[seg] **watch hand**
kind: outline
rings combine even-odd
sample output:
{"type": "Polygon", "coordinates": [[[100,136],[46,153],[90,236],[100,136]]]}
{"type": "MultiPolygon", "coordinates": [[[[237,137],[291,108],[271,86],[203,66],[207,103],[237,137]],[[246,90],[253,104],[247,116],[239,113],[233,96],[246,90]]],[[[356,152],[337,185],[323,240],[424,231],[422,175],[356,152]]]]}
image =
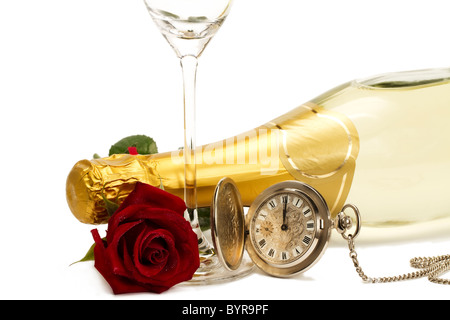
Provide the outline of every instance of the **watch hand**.
{"type": "Polygon", "coordinates": [[[287,230],[288,226],[287,228],[286,220],[287,208],[287,204],[288,203],[284,202],[283,211],[283,223],[281,227],[282,230],[287,230]]]}

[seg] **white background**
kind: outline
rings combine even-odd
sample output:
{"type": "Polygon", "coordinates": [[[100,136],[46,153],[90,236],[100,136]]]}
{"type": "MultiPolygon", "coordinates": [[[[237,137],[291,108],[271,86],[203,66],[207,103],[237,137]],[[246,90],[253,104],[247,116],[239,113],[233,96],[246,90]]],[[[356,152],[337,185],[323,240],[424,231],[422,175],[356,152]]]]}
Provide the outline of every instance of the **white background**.
{"type": "MultiPolygon", "coordinates": [[[[373,285],[363,284],[357,276],[349,259],[345,242],[336,237],[318,265],[305,274],[292,279],[275,279],[257,272],[246,278],[225,284],[204,286],[178,286],[163,294],[137,294],[114,296],[109,287],[90,262],[68,266],[72,262],[81,258],[92,243],[91,226],[82,224],[72,216],[65,202],[65,180],[71,168],[79,159],[90,158],[95,153],[106,156],[111,144],[128,135],[147,134],[156,139],[160,151],[170,151],[180,147],[182,139],[182,95],[180,66],[174,53],[149,17],[142,0],[0,0],[0,170],[0,299],[348,299],[448,299],[450,288],[429,283],[424,279],[401,283],[373,285]]],[[[330,0],[298,1],[236,0],[229,17],[200,59],[198,74],[198,145],[229,137],[257,126],[346,81],[386,72],[450,66],[448,0],[330,0]]],[[[358,248],[360,260],[367,274],[375,276],[392,275],[411,271],[408,262],[411,257],[449,253],[450,237],[417,238],[412,235],[408,241],[361,244],[358,248]]]]}

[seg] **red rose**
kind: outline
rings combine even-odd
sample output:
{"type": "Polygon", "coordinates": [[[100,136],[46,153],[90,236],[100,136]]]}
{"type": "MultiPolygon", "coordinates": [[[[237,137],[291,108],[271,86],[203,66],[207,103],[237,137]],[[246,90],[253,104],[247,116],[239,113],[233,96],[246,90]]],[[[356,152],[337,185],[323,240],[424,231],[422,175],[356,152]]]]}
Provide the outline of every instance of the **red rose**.
{"type": "Polygon", "coordinates": [[[160,293],[181,282],[190,280],[199,266],[199,258],[197,238],[190,225],[184,218],[185,204],[183,200],[162,190],[143,183],[137,183],[135,189],[125,200],[109,220],[106,241],[101,240],[97,229],[91,230],[96,244],[94,251],[95,266],[109,284],[115,294],[138,292],[153,292],[160,293]]]}

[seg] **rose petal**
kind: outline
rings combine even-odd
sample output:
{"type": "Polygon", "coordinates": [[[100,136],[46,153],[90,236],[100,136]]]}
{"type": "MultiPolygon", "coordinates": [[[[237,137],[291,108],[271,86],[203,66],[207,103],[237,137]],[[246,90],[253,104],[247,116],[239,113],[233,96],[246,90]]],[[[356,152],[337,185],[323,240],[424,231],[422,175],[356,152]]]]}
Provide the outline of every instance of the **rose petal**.
{"type": "MultiPolygon", "coordinates": [[[[145,221],[151,221],[152,226],[157,226],[162,229],[170,230],[176,247],[168,253],[171,258],[166,268],[160,272],[151,276],[147,274],[152,279],[147,279],[137,270],[137,262],[132,263],[130,262],[126,268],[127,272],[120,272],[120,269],[116,269],[117,274],[125,275],[132,271],[132,277],[135,277],[139,282],[157,285],[162,285],[167,284],[172,286],[180,282],[190,280],[200,264],[199,259],[197,241],[197,236],[192,230],[190,223],[175,213],[167,209],[149,208],[147,206],[133,205],[120,212],[116,219],[125,221],[134,220],[141,221],[147,218],[145,221]],[[176,268],[172,267],[175,263],[179,264],[176,268]],[[185,263],[177,263],[181,261],[185,263]]],[[[120,234],[121,226],[117,226],[116,235],[120,234]]]]}
{"type": "MultiPolygon", "coordinates": [[[[112,238],[110,239],[109,232],[107,236],[108,247],[106,251],[113,271],[116,274],[124,276],[129,276],[128,267],[127,269],[123,262],[124,255],[128,250],[126,244],[123,240],[126,233],[132,234],[133,229],[141,225],[145,227],[143,220],[139,220],[125,223],[116,228],[112,238]],[[121,247],[120,242],[123,242],[121,247]]],[[[132,235],[130,238],[133,239],[132,235]]]]}
{"type": "MultiPolygon", "coordinates": [[[[111,266],[107,257],[103,240],[100,237],[97,229],[91,230],[96,245],[94,249],[94,253],[95,261],[94,266],[103,277],[108,283],[115,294],[119,294],[133,292],[143,292],[150,291],[148,287],[138,285],[134,281],[130,281],[129,279],[119,276],[113,273],[111,266]]],[[[159,288],[155,287],[155,290],[164,290],[164,288],[159,288]]],[[[156,292],[163,292],[161,291],[153,291],[156,292]]]]}
{"type": "MultiPolygon", "coordinates": [[[[153,224],[155,228],[160,228],[162,225],[164,229],[170,230],[174,228],[178,230],[183,229],[189,224],[184,218],[184,217],[169,209],[163,208],[156,208],[150,207],[147,205],[141,204],[139,205],[131,205],[114,214],[109,221],[108,226],[107,240],[109,244],[115,236],[114,234],[119,226],[125,222],[144,220],[153,224]],[[178,224],[172,225],[172,223],[181,222],[182,224],[180,227],[178,224]]],[[[188,231],[192,228],[189,226],[188,231]]]]}
{"type": "MultiPolygon", "coordinates": [[[[193,274],[198,268],[200,263],[199,260],[197,242],[197,236],[192,230],[189,222],[175,213],[171,212],[170,210],[144,207],[135,205],[125,209],[120,215],[127,216],[127,219],[142,219],[146,216],[153,226],[160,226],[162,229],[169,230],[174,240],[175,246],[169,253],[170,259],[165,269],[158,273],[151,276],[151,279],[146,279],[145,275],[145,271],[138,272],[139,261],[135,260],[127,265],[127,270],[133,272],[133,276],[140,282],[145,283],[151,283],[157,285],[170,284],[171,286],[180,282],[190,280],[193,274]],[[173,268],[176,263],[178,268],[173,268]],[[183,264],[178,262],[183,260],[183,264]]],[[[130,256],[131,259],[136,259],[136,253],[133,253],[134,258],[130,256]]],[[[146,275],[150,278],[150,273],[146,275]]]]}
{"type": "MultiPolygon", "coordinates": [[[[200,264],[197,242],[197,235],[193,232],[189,222],[175,214],[168,212],[158,214],[158,212],[162,212],[162,209],[151,209],[152,213],[151,218],[152,223],[159,226],[163,229],[170,230],[170,232],[173,236],[176,249],[174,253],[180,261],[184,262],[179,265],[176,274],[169,272],[161,272],[153,280],[154,284],[160,281],[168,281],[175,277],[173,281],[186,281],[191,279],[193,274],[198,268],[200,264]],[[190,276],[183,276],[187,274],[190,276]]],[[[140,217],[139,213],[137,216],[140,217]]]]}
{"type": "Polygon", "coordinates": [[[167,260],[168,250],[165,248],[164,241],[159,238],[155,238],[157,239],[153,239],[144,245],[141,253],[142,265],[150,264],[151,265],[164,263],[167,260]]]}
{"type": "Polygon", "coordinates": [[[174,283],[172,280],[171,282],[165,281],[155,281],[153,277],[147,277],[142,275],[137,269],[132,258],[128,253],[127,250],[124,259],[124,263],[130,272],[129,278],[133,280],[132,281],[140,286],[147,288],[147,291],[151,292],[160,293],[165,291],[171,288],[171,287],[179,282],[174,283]]]}
{"type": "Polygon", "coordinates": [[[138,204],[139,205],[143,204],[151,207],[160,208],[169,208],[174,211],[183,216],[186,209],[185,203],[182,199],[167,192],[159,188],[146,184],[137,181],[135,188],[127,197],[121,205],[117,210],[116,213],[129,206],[138,204]]]}
{"type": "MultiPolygon", "coordinates": [[[[147,228],[147,230],[141,234],[139,238],[136,241],[133,253],[133,261],[136,268],[143,277],[147,278],[152,277],[156,275],[162,270],[168,267],[167,264],[174,264],[170,261],[174,259],[171,256],[174,246],[172,236],[165,230],[160,229],[154,230],[147,228]],[[148,246],[152,244],[155,239],[164,241],[165,245],[163,246],[165,252],[164,254],[165,258],[161,263],[157,264],[150,264],[148,260],[144,260],[143,253],[148,246]]],[[[147,279],[140,280],[146,282],[147,279]]]]}
{"type": "Polygon", "coordinates": [[[149,209],[153,209],[145,205],[133,205],[123,209],[119,212],[116,211],[111,217],[108,224],[107,240],[109,244],[115,236],[115,233],[117,229],[121,224],[139,220],[142,221],[147,220],[145,221],[150,221],[148,217],[146,211],[149,209]]]}

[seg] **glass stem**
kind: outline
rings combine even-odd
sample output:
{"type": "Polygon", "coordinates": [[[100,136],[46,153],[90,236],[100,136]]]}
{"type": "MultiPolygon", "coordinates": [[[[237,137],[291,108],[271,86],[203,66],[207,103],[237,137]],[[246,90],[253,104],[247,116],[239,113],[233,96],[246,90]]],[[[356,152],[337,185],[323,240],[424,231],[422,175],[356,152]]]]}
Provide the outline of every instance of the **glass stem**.
{"type": "Polygon", "coordinates": [[[180,61],[183,73],[184,107],[184,152],[185,174],[184,197],[187,208],[185,217],[191,224],[193,231],[197,234],[199,245],[199,250],[201,254],[209,255],[213,254],[212,247],[205,237],[200,228],[197,209],[197,200],[196,157],[196,77],[198,62],[197,57],[192,55],[187,55],[180,58],[180,61]]]}
{"type": "Polygon", "coordinates": [[[196,77],[198,61],[196,57],[188,55],[181,57],[180,61],[183,73],[183,81],[184,117],[184,153],[185,173],[184,198],[188,209],[193,210],[197,209],[196,180],[196,77]]]}

